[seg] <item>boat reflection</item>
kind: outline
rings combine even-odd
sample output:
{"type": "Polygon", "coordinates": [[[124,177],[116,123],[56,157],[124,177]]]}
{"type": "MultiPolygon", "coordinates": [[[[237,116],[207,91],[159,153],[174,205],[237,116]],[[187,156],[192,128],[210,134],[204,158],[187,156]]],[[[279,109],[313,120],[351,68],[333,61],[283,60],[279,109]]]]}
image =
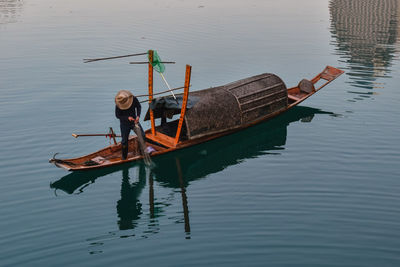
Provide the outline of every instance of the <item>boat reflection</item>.
{"type": "Polygon", "coordinates": [[[69,194],[79,194],[99,178],[118,171],[122,171],[121,198],[117,203],[118,225],[120,230],[134,229],[144,216],[148,218],[146,233],[158,233],[157,220],[169,205],[169,198],[161,199],[157,198],[157,193],[154,189],[154,184],[166,188],[179,189],[182,200],[183,219],[176,220],[180,223],[184,223],[184,230],[186,234],[186,238],[190,238],[189,206],[186,188],[192,181],[203,178],[212,173],[218,173],[229,166],[239,164],[246,159],[255,158],[267,154],[279,154],[286,144],[287,126],[291,123],[297,121],[310,122],[316,114],[329,114],[335,116],[333,113],[307,107],[297,106],[284,114],[268,122],[260,124],[237,133],[233,134],[202,144],[154,158],[155,168],[148,170],[143,163],[129,163],[124,166],[80,173],[76,172],[65,176],[51,184],[50,187],[58,190],[62,190],[69,194]],[[139,199],[146,185],[148,179],[149,211],[144,212],[139,199]],[[137,178],[130,174],[135,167],[138,171],[137,178]]]}
{"type": "Polygon", "coordinates": [[[278,154],[283,150],[286,143],[287,133],[287,127],[290,123],[298,121],[306,122],[310,122],[316,114],[325,114],[336,115],[332,113],[306,107],[299,106],[272,120],[224,137],[219,139],[214,140],[201,145],[191,147],[176,153],[174,158],[168,155],[162,155],[155,161],[156,166],[153,170],[156,176],[157,181],[164,186],[175,188],[179,188],[178,174],[178,170],[170,167],[175,165],[175,158],[179,159],[184,179],[185,188],[191,181],[202,178],[210,174],[219,172],[229,166],[239,164],[246,159],[255,158],[267,154],[278,154]]]}
{"type": "Polygon", "coordinates": [[[357,95],[352,101],[369,98],[375,93],[373,89],[378,88],[382,88],[383,84],[378,82],[379,78],[389,77],[391,70],[392,62],[396,56],[397,51],[395,46],[398,41],[399,28],[400,2],[397,0],[365,0],[361,1],[345,0],[331,0],[329,5],[331,20],[331,32],[336,49],[335,53],[340,56],[347,66],[346,75],[349,75],[349,82],[355,90],[349,92],[357,95]]]}

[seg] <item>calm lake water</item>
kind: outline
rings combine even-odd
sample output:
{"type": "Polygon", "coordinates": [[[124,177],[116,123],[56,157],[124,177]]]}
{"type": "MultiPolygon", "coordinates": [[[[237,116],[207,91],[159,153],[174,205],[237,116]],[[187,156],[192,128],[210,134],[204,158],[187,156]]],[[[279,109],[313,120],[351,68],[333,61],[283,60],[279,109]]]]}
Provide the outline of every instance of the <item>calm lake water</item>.
{"type": "MultiPolygon", "coordinates": [[[[0,122],[2,126],[0,142],[0,197],[0,266],[173,266],[376,266],[400,266],[400,118],[399,105],[400,0],[307,0],[189,1],[179,0],[157,1],[0,0],[0,122]],[[112,56],[144,52],[155,48],[164,60],[177,61],[176,65],[168,65],[165,74],[172,87],[183,86],[185,64],[192,64],[192,90],[207,88],[265,72],[278,74],[290,88],[304,78],[311,78],[329,64],[347,72],[298,107],[272,120],[232,135],[154,159],[155,169],[149,169],[142,163],[128,164],[115,168],[80,174],[70,174],[47,163],[56,151],[62,158],[86,154],[109,144],[103,137],[73,139],[70,133],[106,133],[110,126],[119,131],[119,123],[114,116],[114,96],[119,89],[128,89],[137,94],[147,93],[146,66],[128,65],[129,61],[146,59],[125,59],[83,64],[83,58],[112,56]]],[[[160,78],[156,75],[155,90],[166,90],[160,78]]]]}

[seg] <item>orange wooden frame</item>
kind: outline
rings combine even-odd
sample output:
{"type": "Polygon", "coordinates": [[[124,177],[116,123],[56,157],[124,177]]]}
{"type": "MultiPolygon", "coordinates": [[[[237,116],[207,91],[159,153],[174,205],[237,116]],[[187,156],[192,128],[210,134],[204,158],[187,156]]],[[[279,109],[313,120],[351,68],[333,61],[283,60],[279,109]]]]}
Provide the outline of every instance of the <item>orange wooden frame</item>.
{"type": "MultiPolygon", "coordinates": [[[[160,132],[156,131],[155,124],[155,120],[153,110],[149,109],[151,124],[151,132],[146,134],[146,138],[154,141],[167,147],[175,147],[178,145],[183,124],[184,117],[186,112],[187,103],[189,92],[190,81],[191,75],[191,65],[186,65],[185,81],[184,88],[183,100],[181,109],[181,113],[178,124],[177,132],[175,137],[171,137],[160,132]]],[[[153,56],[153,50],[149,50],[149,67],[148,74],[149,78],[148,80],[149,100],[149,104],[153,101],[153,68],[152,64],[153,56]]]]}
{"type": "MultiPolygon", "coordinates": [[[[148,72],[148,81],[149,99],[149,105],[151,104],[153,97],[153,68],[152,64],[153,60],[153,50],[149,50],[148,52],[149,58],[149,62],[148,67],[149,65],[148,72]]],[[[154,117],[153,110],[149,109],[150,113],[151,127],[151,131],[153,135],[156,135],[155,126],[155,122],[154,117]]]]}
{"type": "Polygon", "coordinates": [[[182,127],[184,118],[185,116],[187,106],[187,102],[189,93],[189,89],[191,74],[191,67],[190,65],[186,65],[185,81],[184,88],[183,101],[181,109],[181,113],[178,125],[176,136],[174,142],[174,146],[176,146],[178,144],[182,127]]]}

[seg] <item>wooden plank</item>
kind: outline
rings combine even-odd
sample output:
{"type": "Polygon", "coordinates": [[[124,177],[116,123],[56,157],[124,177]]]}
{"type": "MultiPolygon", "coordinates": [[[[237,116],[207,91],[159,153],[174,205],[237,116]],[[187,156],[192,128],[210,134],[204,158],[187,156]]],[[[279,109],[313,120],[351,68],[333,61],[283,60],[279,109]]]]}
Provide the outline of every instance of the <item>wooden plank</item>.
{"type": "Polygon", "coordinates": [[[295,101],[299,101],[301,99],[297,97],[292,95],[288,94],[288,98],[295,101]]]}
{"type": "Polygon", "coordinates": [[[163,145],[169,148],[171,148],[175,147],[174,138],[164,134],[160,132],[156,132],[156,136],[151,133],[146,134],[146,138],[153,141],[163,145]]]}

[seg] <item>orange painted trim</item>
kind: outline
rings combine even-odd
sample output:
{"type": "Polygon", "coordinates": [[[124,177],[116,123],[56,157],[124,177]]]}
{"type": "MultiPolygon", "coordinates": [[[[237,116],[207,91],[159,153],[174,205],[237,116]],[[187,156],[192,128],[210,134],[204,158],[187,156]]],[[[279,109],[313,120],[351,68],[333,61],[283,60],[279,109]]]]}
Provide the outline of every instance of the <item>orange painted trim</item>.
{"type": "MultiPolygon", "coordinates": [[[[148,82],[149,100],[149,106],[152,101],[153,97],[153,68],[152,64],[153,58],[153,50],[150,50],[148,51],[149,55],[148,74],[148,82]]],[[[150,111],[151,129],[152,134],[155,135],[156,135],[155,126],[155,122],[153,110],[149,109],[150,111]]]]}
{"type": "Polygon", "coordinates": [[[181,109],[181,113],[179,121],[176,135],[174,143],[175,147],[178,144],[182,127],[184,118],[186,111],[188,97],[189,93],[189,89],[191,74],[191,67],[190,65],[186,65],[185,81],[184,88],[183,101],[181,109]]]}
{"type": "Polygon", "coordinates": [[[169,148],[174,148],[175,146],[174,142],[174,138],[164,134],[160,132],[156,132],[157,134],[158,135],[154,135],[151,133],[146,134],[146,138],[150,140],[154,141],[165,146],[169,148]]]}

